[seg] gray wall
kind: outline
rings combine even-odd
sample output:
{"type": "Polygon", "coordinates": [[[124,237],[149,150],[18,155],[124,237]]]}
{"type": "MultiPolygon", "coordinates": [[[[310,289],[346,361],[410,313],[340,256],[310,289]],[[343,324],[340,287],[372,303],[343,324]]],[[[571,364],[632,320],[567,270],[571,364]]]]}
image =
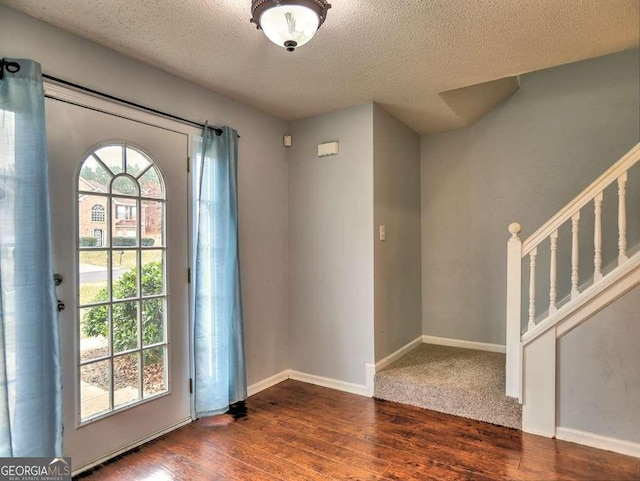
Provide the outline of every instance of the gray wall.
{"type": "Polygon", "coordinates": [[[637,443],[640,443],[640,350],[637,345],[640,338],[640,286],[635,288],[586,322],[560,339],[558,346],[558,425],[564,427],[637,443]]]}
{"type": "Polygon", "coordinates": [[[374,145],[374,226],[375,328],[375,358],[377,362],[422,335],[421,308],[420,177],[420,140],[418,135],[374,103],[373,131],[374,145]],[[386,225],[386,241],[379,241],[379,225],[386,225]]]}
{"type": "MultiPolygon", "coordinates": [[[[421,138],[422,218],[422,304],[423,334],[458,339],[501,344],[505,342],[506,245],[508,223],[518,220],[523,226],[522,239],[529,235],[639,141],[639,56],[635,50],[563,66],[523,76],[520,90],[469,129],[421,138]]],[[[594,255],[582,255],[585,268],[594,255]]],[[[592,236],[586,228],[583,233],[585,242],[592,236]]]]}
{"type": "Polygon", "coordinates": [[[241,259],[245,321],[245,340],[249,384],[254,383],[289,367],[288,357],[287,198],[287,166],[281,140],[287,125],[279,120],[205,89],[0,5],[0,43],[3,57],[30,58],[41,63],[45,73],[115,95],[135,102],[199,121],[209,120],[211,124],[229,125],[237,129],[242,136],[239,146],[239,210],[241,259]]]}
{"type": "Polygon", "coordinates": [[[373,332],[373,248],[373,104],[367,104],[290,123],[293,145],[288,152],[289,172],[289,284],[290,353],[291,369],[361,385],[365,385],[365,364],[374,361],[373,332]],[[340,144],[340,155],[317,158],[317,144],[337,140],[340,144]]]}

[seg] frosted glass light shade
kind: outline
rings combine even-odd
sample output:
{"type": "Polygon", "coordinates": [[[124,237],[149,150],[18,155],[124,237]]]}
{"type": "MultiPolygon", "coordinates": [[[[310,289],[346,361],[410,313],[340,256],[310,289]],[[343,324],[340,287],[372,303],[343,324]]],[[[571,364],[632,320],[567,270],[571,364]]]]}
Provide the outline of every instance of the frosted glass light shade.
{"type": "Polygon", "coordinates": [[[305,6],[299,5],[282,5],[270,8],[264,11],[260,18],[260,26],[267,37],[275,44],[291,50],[296,47],[300,47],[310,41],[313,37],[318,29],[320,21],[318,15],[311,9],[305,6]]]}

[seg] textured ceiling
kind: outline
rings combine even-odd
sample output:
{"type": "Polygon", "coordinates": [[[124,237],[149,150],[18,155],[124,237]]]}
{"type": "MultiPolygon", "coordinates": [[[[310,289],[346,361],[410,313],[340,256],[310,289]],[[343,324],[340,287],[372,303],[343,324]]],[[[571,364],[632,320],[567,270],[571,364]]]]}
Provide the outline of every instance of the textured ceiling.
{"type": "MultiPolygon", "coordinates": [[[[333,0],[326,23],[310,43],[291,54],[272,44],[249,23],[251,0],[0,0],[8,6],[284,119],[293,120],[374,100],[420,134],[463,127],[468,122],[451,108],[457,102],[446,103],[440,93],[631,48],[639,44],[639,0],[333,0]]],[[[463,98],[486,93],[486,87],[468,91],[463,98]]],[[[471,104],[483,103],[470,99],[471,104]]]]}

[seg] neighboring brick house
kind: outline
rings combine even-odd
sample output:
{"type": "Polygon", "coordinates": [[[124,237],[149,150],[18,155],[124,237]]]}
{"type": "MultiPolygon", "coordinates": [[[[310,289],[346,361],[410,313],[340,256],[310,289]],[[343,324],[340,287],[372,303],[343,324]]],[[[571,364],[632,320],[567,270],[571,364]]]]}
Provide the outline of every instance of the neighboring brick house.
{"type": "MultiPolygon", "coordinates": [[[[96,237],[96,247],[106,246],[107,235],[108,205],[108,197],[87,194],[83,192],[94,192],[100,194],[108,193],[108,187],[97,182],[88,180],[80,177],[79,182],[79,190],[83,193],[79,194],[79,237],[96,237]]],[[[112,236],[117,237],[135,237],[137,228],[136,213],[136,202],[135,198],[117,197],[112,197],[113,202],[112,223],[112,236]]],[[[158,212],[161,204],[148,205],[150,204],[143,202],[141,214],[142,215],[141,232],[141,237],[159,238],[161,234],[159,222],[147,222],[148,212],[152,210],[158,212]]]]}

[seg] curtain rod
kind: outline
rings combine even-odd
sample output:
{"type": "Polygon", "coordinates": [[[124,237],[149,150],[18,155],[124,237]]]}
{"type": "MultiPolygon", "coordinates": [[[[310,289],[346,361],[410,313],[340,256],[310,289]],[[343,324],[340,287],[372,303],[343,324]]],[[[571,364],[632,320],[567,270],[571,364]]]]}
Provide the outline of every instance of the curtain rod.
{"type": "Polygon", "coordinates": [[[16,73],[20,71],[21,67],[17,62],[9,61],[3,57],[0,61],[0,80],[4,79],[4,73],[5,69],[8,73],[16,73]]]}
{"type": "MultiPolygon", "coordinates": [[[[204,128],[205,124],[186,119],[175,115],[136,103],[96,90],[68,81],[47,74],[43,74],[43,78],[47,79],[60,84],[71,87],[75,89],[90,93],[106,99],[118,102],[147,112],[155,114],[193,126],[204,128]]],[[[207,125],[210,128],[219,136],[222,135],[223,131],[221,127],[211,127],[207,125]]],[[[241,138],[239,134],[237,138],[241,138]]]]}

